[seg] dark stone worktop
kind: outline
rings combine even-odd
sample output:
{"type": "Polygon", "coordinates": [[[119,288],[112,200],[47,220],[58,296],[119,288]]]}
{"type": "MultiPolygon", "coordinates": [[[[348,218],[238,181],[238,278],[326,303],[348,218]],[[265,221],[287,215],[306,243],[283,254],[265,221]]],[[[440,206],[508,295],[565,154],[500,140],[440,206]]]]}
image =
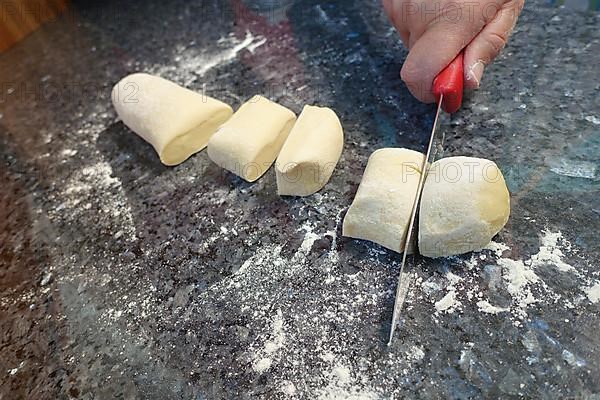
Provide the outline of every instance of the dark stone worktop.
{"type": "Polygon", "coordinates": [[[180,1],[76,2],[66,15],[46,25],[0,57],[0,382],[0,399],[247,399],[554,398],[600,399],[600,248],[597,235],[600,224],[600,17],[528,2],[509,46],[484,77],[482,88],[468,97],[461,112],[441,123],[446,135],[445,155],[475,155],[495,160],[503,170],[512,194],[512,216],[507,226],[483,253],[438,260],[418,259],[399,335],[391,348],[385,347],[400,256],[375,245],[341,237],[341,220],[354,195],[370,152],[389,145],[423,150],[433,115],[432,106],[416,103],[397,76],[405,54],[378,1],[301,1],[278,10],[231,1],[180,1]],[[163,167],[151,147],[117,121],[108,96],[114,83],[134,70],[155,73],[238,106],[254,93],[264,94],[298,112],[305,103],[328,105],[340,114],[346,133],[344,153],[331,181],[321,193],[307,198],[278,198],[273,169],[255,184],[248,184],[214,166],[203,151],[176,168],[163,167]]]}

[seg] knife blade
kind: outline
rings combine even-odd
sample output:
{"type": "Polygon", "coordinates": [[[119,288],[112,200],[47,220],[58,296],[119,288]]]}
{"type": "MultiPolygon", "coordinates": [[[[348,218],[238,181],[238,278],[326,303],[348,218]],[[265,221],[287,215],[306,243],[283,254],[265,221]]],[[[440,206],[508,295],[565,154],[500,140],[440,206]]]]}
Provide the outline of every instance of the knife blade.
{"type": "Polygon", "coordinates": [[[451,113],[456,112],[460,107],[462,103],[463,85],[463,53],[461,52],[435,79],[433,85],[433,91],[437,101],[437,108],[431,132],[426,154],[421,170],[422,171],[417,188],[407,232],[396,290],[391,326],[387,345],[391,346],[398,321],[410,286],[410,281],[405,285],[405,276],[404,272],[407,261],[407,254],[412,242],[413,233],[421,197],[427,173],[428,167],[434,160],[435,156],[434,145],[436,141],[436,133],[441,110],[451,113]]]}

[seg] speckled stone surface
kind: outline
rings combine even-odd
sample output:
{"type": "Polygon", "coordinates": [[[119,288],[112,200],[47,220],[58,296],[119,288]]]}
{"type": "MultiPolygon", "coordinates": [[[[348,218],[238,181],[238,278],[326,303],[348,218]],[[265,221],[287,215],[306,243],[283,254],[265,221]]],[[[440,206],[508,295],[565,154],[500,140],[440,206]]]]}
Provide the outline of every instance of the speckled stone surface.
{"type": "Polygon", "coordinates": [[[512,218],[491,247],[480,253],[439,260],[417,258],[400,331],[392,347],[385,347],[400,257],[374,244],[341,238],[341,220],[357,188],[369,154],[378,148],[393,146],[423,149],[433,116],[433,107],[416,103],[398,78],[398,72],[405,53],[376,1],[287,2],[275,10],[264,2],[179,1],[76,2],[68,14],[49,24],[0,57],[0,335],[0,399],[351,399],[600,398],[600,251],[597,234],[600,223],[600,39],[600,17],[528,3],[509,47],[487,72],[480,90],[470,95],[461,111],[441,124],[446,136],[445,155],[475,155],[495,160],[503,170],[512,194],[512,218]],[[249,96],[260,92],[298,112],[305,103],[328,105],[340,114],[346,133],[344,153],[330,183],[317,195],[306,198],[278,198],[273,169],[255,184],[248,184],[214,166],[203,151],[176,168],[163,167],[151,147],[117,121],[108,96],[114,83],[134,70],[154,73],[238,106],[249,96]]]}

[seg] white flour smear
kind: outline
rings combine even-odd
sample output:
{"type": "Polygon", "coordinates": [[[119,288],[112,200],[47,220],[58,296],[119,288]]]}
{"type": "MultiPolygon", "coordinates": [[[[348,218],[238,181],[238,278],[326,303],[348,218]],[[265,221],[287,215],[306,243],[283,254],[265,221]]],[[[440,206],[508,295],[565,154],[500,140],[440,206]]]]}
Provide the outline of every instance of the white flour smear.
{"type": "Polygon", "coordinates": [[[317,399],[320,400],[377,400],[382,398],[377,392],[369,388],[361,380],[354,376],[354,373],[346,366],[342,364],[337,364],[326,374],[329,384],[318,392],[317,399]]]}
{"type": "MultiPolygon", "coordinates": [[[[79,167],[63,179],[64,185],[57,187],[56,207],[48,213],[53,218],[65,219],[79,221],[78,215],[88,214],[92,215],[99,212],[112,218],[98,218],[101,230],[110,232],[114,237],[129,241],[137,241],[137,235],[132,213],[125,191],[118,177],[114,175],[111,165],[105,160],[97,150],[85,160],[86,164],[75,158],[85,149],[94,147],[100,134],[110,125],[114,122],[114,113],[107,111],[111,106],[109,101],[105,103],[101,102],[93,106],[92,111],[81,115],[82,120],[75,132],[76,142],[70,144],[72,148],[66,147],[57,153],[59,163],[75,162],[79,167]]],[[[47,140],[52,141],[51,136],[47,140]]]]}
{"type": "Polygon", "coordinates": [[[272,331],[268,340],[264,344],[263,348],[257,352],[257,356],[254,363],[253,368],[257,373],[262,373],[269,369],[273,362],[273,358],[276,357],[278,351],[283,347],[285,340],[283,315],[281,310],[279,309],[274,317],[272,321],[272,331]]]}
{"type": "Polygon", "coordinates": [[[246,32],[246,36],[243,40],[239,40],[233,34],[218,41],[218,45],[223,47],[216,50],[207,51],[200,46],[196,47],[190,46],[178,46],[175,51],[174,62],[172,65],[150,66],[150,71],[160,76],[173,79],[177,76],[179,82],[184,85],[189,85],[199,77],[203,76],[212,69],[231,63],[236,59],[239,53],[245,50],[252,53],[259,47],[266,43],[266,38],[254,36],[251,32],[246,32]]]}
{"type": "Polygon", "coordinates": [[[507,258],[500,258],[496,261],[503,269],[503,277],[507,284],[507,289],[520,309],[524,311],[528,305],[535,303],[537,301],[532,291],[533,285],[541,281],[532,268],[524,263],[523,260],[514,260],[507,258]]]}
{"type": "MultiPolygon", "coordinates": [[[[309,393],[322,400],[371,400],[380,399],[382,390],[370,386],[371,376],[356,368],[357,364],[366,365],[371,361],[365,360],[348,359],[348,340],[331,330],[332,323],[338,326],[354,326],[366,318],[361,313],[370,313],[381,308],[389,296],[383,264],[376,276],[363,276],[360,272],[353,275],[341,273],[336,247],[337,234],[332,229],[319,229],[311,224],[304,224],[297,231],[302,234],[302,240],[291,254],[285,255],[284,245],[267,244],[255,250],[236,272],[226,279],[211,286],[209,290],[199,295],[201,303],[205,302],[233,300],[242,315],[250,320],[258,331],[255,338],[248,346],[247,350],[253,372],[257,375],[267,375],[287,398],[304,397],[309,393]],[[310,284],[310,279],[321,279],[330,289],[309,294],[304,289],[297,291],[289,286],[310,284]],[[316,241],[326,237],[333,241],[329,249],[325,249],[318,263],[311,262],[313,247],[316,241]],[[313,303],[301,313],[294,312],[294,295],[310,296],[301,300],[313,303]],[[309,372],[304,369],[306,365],[315,365],[309,372]],[[311,267],[319,270],[311,273],[311,267]],[[367,279],[372,283],[365,285],[367,279]]],[[[412,363],[424,356],[423,349],[411,349],[413,354],[397,354],[403,362],[412,363]]],[[[342,223],[338,213],[336,225],[342,223]]]]}
{"type": "Polygon", "coordinates": [[[590,116],[585,116],[585,120],[594,124],[595,125],[600,125],[600,118],[597,117],[593,115],[588,115],[590,116]]]}
{"type": "Polygon", "coordinates": [[[456,299],[456,293],[454,290],[450,290],[443,298],[435,303],[435,308],[439,311],[443,311],[452,312],[457,306],[459,302],[456,299]]]}
{"type": "Polygon", "coordinates": [[[511,310],[508,308],[499,307],[491,305],[488,301],[482,300],[478,302],[477,303],[477,307],[478,305],[480,311],[483,312],[491,314],[496,314],[509,311],[511,310]]]}
{"type": "MultiPolygon", "coordinates": [[[[401,350],[387,353],[382,362],[367,358],[360,351],[377,337],[348,338],[348,332],[369,331],[365,324],[375,315],[389,308],[392,294],[389,283],[390,268],[399,269],[398,258],[390,257],[379,248],[370,246],[365,254],[370,264],[357,270],[343,271],[346,254],[336,252],[343,211],[329,210],[327,219],[314,219],[290,232],[293,244],[266,239],[241,250],[247,254],[230,275],[202,290],[195,290],[195,284],[179,287],[173,301],[178,315],[175,323],[186,326],[191,337],[205,335],[204,331],[194,329],[193,316],[198,310],[219,310],[225,306],[232,321],[241,321],[230,333],[232,342],[243,344],[241,358],[247,361],[247,373],[254,379],[267,379],[283,398],[312,398],[318,400],[368,400],[389,399],[407,389],[399,384],[399,375],[408,376],[432,355],[419,343],[409,343],[401,350]],[[177,300],[193,294],[193,302],[177,300]],[[405,372],[390,377],[389,369],[405,372]]],[[[466,261],[458,257],[449,259],[450,268],[442,275],[417,278],[407,297],[407,313],[416,302],[431,308],[433,321],[461,313],[470,305],[493,318],[511,318],[517,326],[527,314],[530,305],[536,302],[556,302],[565,305],[570,299],[560,299],[536,272],[549,269],[559,274],[570,274],[582,280],[581,297],[586,301],[600,301],[600,282],[585,281],[565,259],[571,247],[559,232],[546,231],[541,235],[539,252],[525,259],[511,259],[511,248],[501,243],[490,243],[490,252],[474,254],[466,261]],[[491,266],[498,276],[486,284],[507,290],[507,304],[498,304],[484,297],[481,282],[481,265],[491,266]]],[[[135,238],[135,229],[119,180],[113,176],[109,163],[99,162],[75,173],[65,187],[64,194],[69,209],[86,210],[79,202],[106,201],[114,206],[99,208],[114,217],[116,229],[135,238]],[[96,198],[94,189],[99,187],[107,198],[96,198]]],[[[156,304],[163,300],[156,297],[156,289],[147,282],[139,282],[148,289],[138,298],[124,293],[115,300],[119,305],[102,312],[101,321],[108,324],[126,321],[132,325],[146,319],[171,321],[156,304]]],[[[235,225],[219,226],[214,234],[203,239],[205,244],[211,244],[235,234],[235,225]]],[[[567,362],[577,364],[578,358],[565,353],[567,362]]]]}
{"type": "Polygon", "coordinates": [[[571,246],[569,242],[565,240],[561,232],[554,233],[549,231],[543,231],[542,242],[538,253],[531,257],[532,264],[532,268],[535,268],[541,265],[547,264],[555,266],[559,271],[568,272],[576,269],[562,260],[564,256],[563,252],[559,246],[561,242],[565,250],[570,250],[571,246]]]}
{"type": "Polygon", "coordinates": [[[573,308],[583,297],[591,302],[600,301],[600,284],[586,277],[585,271],[579,271],[566,261],[566,252],[571,252],[571,244],[563,237],[562,233],[543,230],[540,236],[540,246],[538,252],[523,259],[511,259],[511,248],[502,243],[492,242],[485,248],[492,251],[492,257],[484,253],[475,253],[467,260],[455,258],[460,264],[454,271],[463,271],[462,278],[449,270],[443,275],[444,280],[440,282],[439,278],[428,278],[424,283],[421,278],[416,279],[421,292],[416,301],[427,298],[432,302],[436,316],[443,313],[450,314],[456,312],[462,313],[465,303],[475,304],[480,312],[493,315],[509,313],[515,326],[520,326],[522,321],[527,317],[529,308],[536,303],[547,303],[560,304],[566,308],[573,308]],[[574,293],[572,299],[558,293],[540,277],[539,271],[547,271],[542,268],[554,268],[558,274],[568,274],[570,279],[576,279],[580,281],[582,295],[574,293]],[[488,276],[486,285],[493,290],[506,290],[510,296],[510,304],[495,304],[484,296],[484,289],[481,285],[480,267],[485,267],[488,276]]]}
{"type": "Polygon", "coordinates": [[[597,175],[597,167],[595,163],[587,161],[578,161],[566,159],[562,159],[551,166],[550,170],[558,175],[560,175],[575,178],[595,179],[597,175]]]}
{"type": "Polygon", "coordinates": [[[586,295],[590,302],[595,303],[597,303],[600,299],[600,283],[596,283],[595,285],[584,289],[584,291],[586,295]]]}
{"type": "Polygon", "coordinates": [[[457,285],[461,283],[464,279],[451,272],[446,272],[445,277],[449,283],[447,287],[447,293],[439,300],[435,302],[434,306],[437,312],[441,312],[452,313],[456,310],[461,308],[462,304],[457,297],[457,285]]]}
{"type": "Polygon", "coordinates": [[[117,238],[122,238],[128,241],[135,241],[137,236],[131,210],[120,180],[114,176],[111,166],[107,162],[101,161],[95,164],[86,166],[74,173],[64,186],[60,194],[60,204],[51,212],[57,214],[68,212],[72,217],[89,212],[100,212],[111,216],[111,218],[104,218],[99,221],[108,221],[109,226],[103,228],[107,229],[117,238]]]}
{"type": "MultiPolygon", "coordinates": [[[[563,305],[568,308],[574,308],[573,301],[579,301],[577,297],[565,298],[557,293],[547,284],[540,277],[536,272],[539,268],[548,266],[554,268],[562,274],[568,274],[581,282],[581,290],[591,302],[599,301],[600,297],[600,286],[593,286],[591,280],[584,275],[583,271],[579,271],[565,261],[565,251],[571,251],[571,245],[563,236],[561,232],[553,232],[549,230],[543,230],[540,239],[540,246],[538,252],[525,259],[519,259],[515,260],[504,256],[509,247],[501,243],[493,242],[486,248],[493,251],[497,257],[496,264],[502,268],[502,277],[506,284],[506,288],[513,300],[512,306],[507,308],[493,306],[486,300],[481,300],[477,303],[479,308],[483,312],[495,314],[502,312],[510,311],[516,319],[522,319],[526,317],[528,308],[531,304],[542,302],[552,302],[563,305]]],[[[519,325],[518,320],[514,325],[519,325]]]]}

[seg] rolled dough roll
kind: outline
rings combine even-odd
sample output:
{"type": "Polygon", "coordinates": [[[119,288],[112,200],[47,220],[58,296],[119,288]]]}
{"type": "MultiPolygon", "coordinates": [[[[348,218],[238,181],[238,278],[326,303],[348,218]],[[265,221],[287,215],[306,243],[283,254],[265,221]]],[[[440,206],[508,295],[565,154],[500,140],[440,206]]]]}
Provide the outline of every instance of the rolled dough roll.
{"type": "Polygon", "coordinates": [[[217,164],[250,182],[255,181],[265,173],[275,160],[291,130],[296,118],[292,111],[261,96],[254,96],[240,107],[238,111],[209,139],[208,150],[209,157],[217,164]]]}
{"type": "Polygon", "coordinates": [[[444,257],[479,250],[486,246],[491,240],[505,225],[510,213],[510,202],[509,193],[502,174],[495,163],[489,160],[467,157],[450,157],[434,162],[429,169],[422,196],[419,219],[419,249],[421,254],[428,257],[444,257]]]}
{"type": "Polygon", "coordinates": [[[407,149],[393,148],[385,148],[376,151],[371,155],[356,196],[344,219],[343,226],[343,235],[349,237],[370,240],[396,252],[403,252],[407,231],[425,156],[421,153],[407,149]]]}
{"type": "Polygon", "coordinates": [[[338,117],[331,109],[312,106],[305,106],[284,145],[277,159],[276,166],[277,186],[279,195],[306,196],[316,193],[328,182],[341,155],[343,144],[343,129],[338,117]]]}
{"type": "Polygon", "coordinates": [[[233,110],[227,104],[184,88],[174,83],[159,77],[143,73],[135,73],[124,78],[114,86],[112,93],[112,100],[117,113],[125,125],[152,145],[165,165],[177,165],[205,147],[211,135],[233,114],[233,110]]]}

